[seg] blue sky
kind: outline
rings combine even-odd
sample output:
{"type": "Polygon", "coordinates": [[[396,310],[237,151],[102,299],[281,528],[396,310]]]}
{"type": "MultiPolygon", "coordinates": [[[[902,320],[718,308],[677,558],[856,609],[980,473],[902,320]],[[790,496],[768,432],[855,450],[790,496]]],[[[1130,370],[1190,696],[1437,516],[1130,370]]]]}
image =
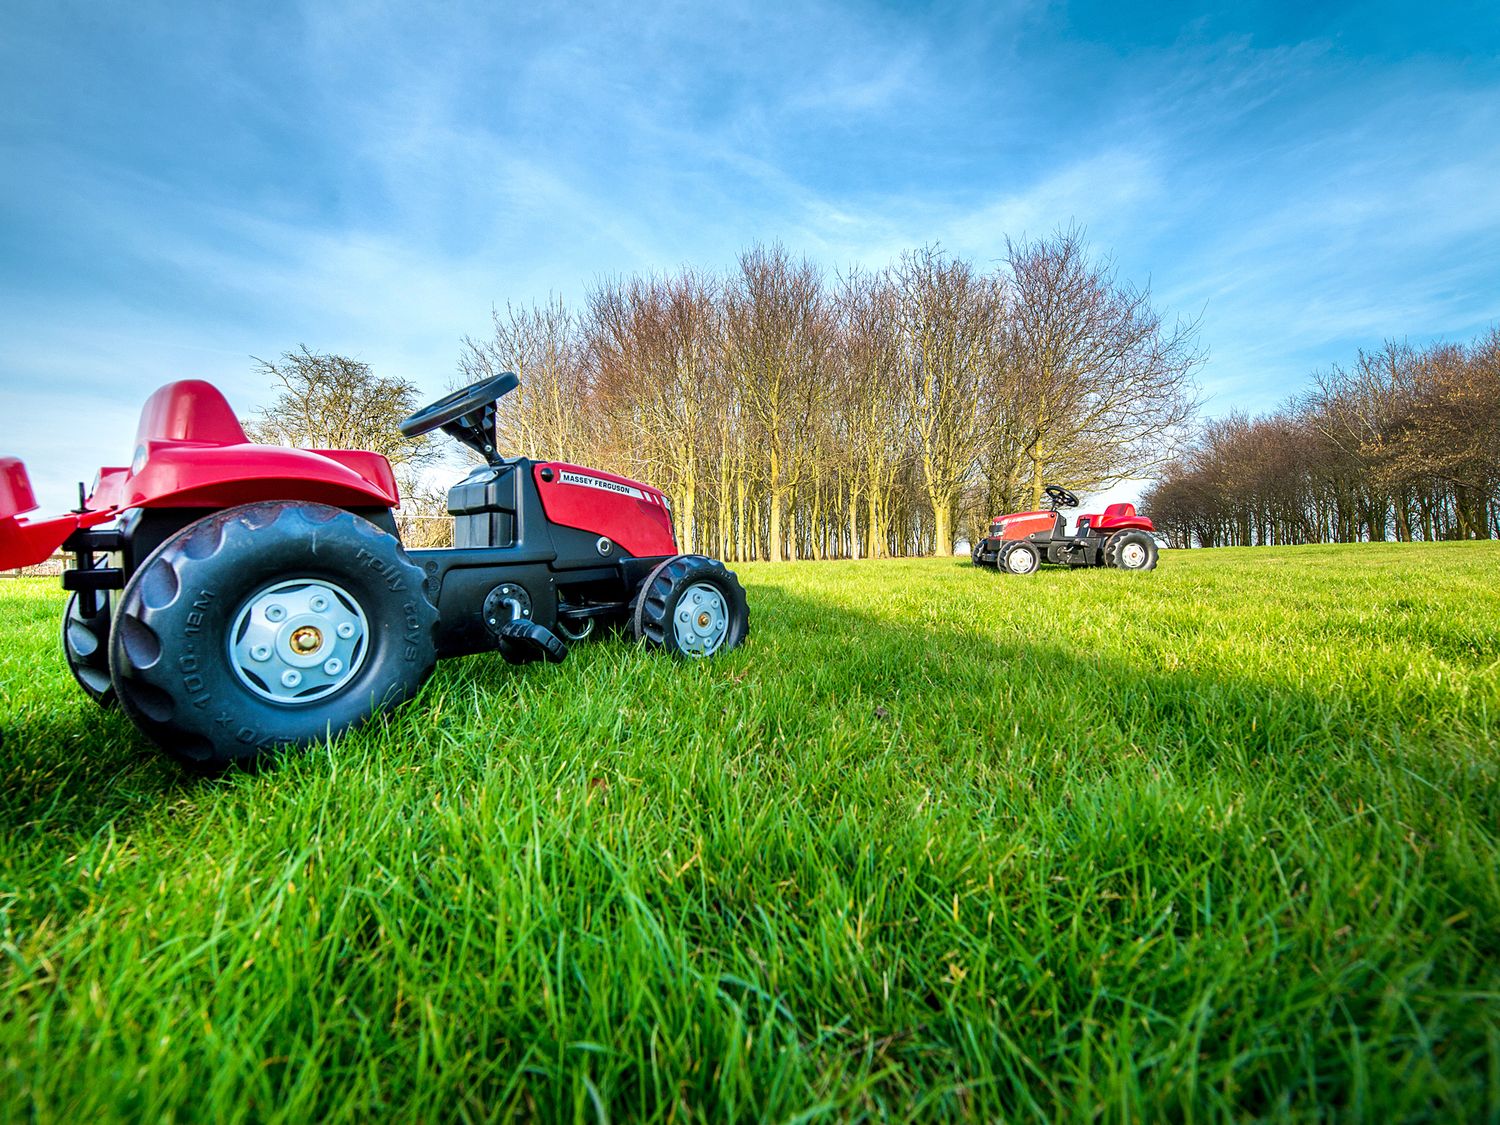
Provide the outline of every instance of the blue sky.
{"type": "Polygon", "coordinates": [[[461,336],[485,332],[491,305],[562,297],[579,302],[597,276],[681,265],[724,267],[750,242],[778,240],[827,266],[882,265],[904,248],[932,242],[986,265],[1002,257],[1005,240],[1075,224],[1168,311],[1201,316],[1209,412],[1268,409],[1317,370],[1391,337],[1464,339],[1500,320],[1500,4],[933,4],[849,3],[518,6],[494,3],[114,4],[10,0],[0,23],[0,451],[25,456],[46,507],[67,503],[71,481],[126,458],[139,404],[155,385],[182,376],[216,380],[243,414],[270,396],[249,360],[298,346],[350,354],[437,392],[452,375],[461,336]]]}

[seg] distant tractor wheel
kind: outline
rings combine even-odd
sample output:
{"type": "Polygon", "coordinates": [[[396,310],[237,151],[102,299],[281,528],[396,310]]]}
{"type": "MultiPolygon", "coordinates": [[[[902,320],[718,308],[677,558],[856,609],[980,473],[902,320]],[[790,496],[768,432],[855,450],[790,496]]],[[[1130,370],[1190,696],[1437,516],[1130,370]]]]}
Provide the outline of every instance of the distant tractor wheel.
{"type": "Polygon", "coordinates": [[[243,505],[202,518],[165,542],[136,572],[122,594],[110,646],[114,689],[124,710],[153,741],[185,764],[210,771],[252,763],[265,752],[335,736],[414,694],[434,668],[436,611],[423,592],[424,575],[392,536],[352,513],[315,503],[278,502],[243,505]]]}
{"type": "Polygon", "coordinates": [[[1041,564],[1041,554],[1035,545],[1025,542],[1016,542],[1005,549],[998,562],[1007,573],[1024,576],[1036,573],[1041,564]]]}
{"type": "Polygon", "coordinates": [[[658,565],[643,583],[635,602],[632,623],[634,636],[679,657],[704,658],[737,647],[747,637],[749,615],[745,592],[736,576],[718,560],[696,555],[678,555],[658,565]]]}
{"type": "Polygon", "coordinates": [[[1153,570],[1158,560],[1158,547],[1153,537],[1144,531],[1136,530],[1127,530],[1116,533],[1107,540],[1104,550],[1104,564],[1110,567],[1133,571],[1153,570]]]}
{"type": "Polygon", "coordinates": [[[79,594],[75,592],[68,599],[63,620],[62,638],[65,658],[76,681],[82,690],[101,707],[112,707],[116,701],[109,670],[109,638],[111,623],[111,592],[99,590],[96,594],[96,613],[84,615],[79,603],[79,594]]]}
{"type": "Polygon", "coordinates": [[[984,545],[984,540],[980,539],[973,547],[971,551],[971,564],[977,567],[984,565],[981,560],[981,556],[984,545]]]}

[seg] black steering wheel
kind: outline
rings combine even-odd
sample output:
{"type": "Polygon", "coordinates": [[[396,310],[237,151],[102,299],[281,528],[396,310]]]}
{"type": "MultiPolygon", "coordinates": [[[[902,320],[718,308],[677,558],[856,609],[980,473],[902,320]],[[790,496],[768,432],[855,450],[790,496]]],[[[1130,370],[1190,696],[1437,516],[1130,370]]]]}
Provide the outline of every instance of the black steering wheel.
{"type": "Polygon", "coordinates": [[[399,430],[405,437],[417,437],[475,412],[494,405],[496,401],[520,385],[518,377],[515,373],[505,373],[491,378],[481,380],[448,395],[412,414],[399,424],[399,430]]]}
{"type": "Polygon", "coordinates": [[[1043,489],[1048,498],[1052,500],[1055,509],[1077,507],[1080,503],[1075,494],[1064,488],[1054,485],[1045,485],[1043,489]]]}

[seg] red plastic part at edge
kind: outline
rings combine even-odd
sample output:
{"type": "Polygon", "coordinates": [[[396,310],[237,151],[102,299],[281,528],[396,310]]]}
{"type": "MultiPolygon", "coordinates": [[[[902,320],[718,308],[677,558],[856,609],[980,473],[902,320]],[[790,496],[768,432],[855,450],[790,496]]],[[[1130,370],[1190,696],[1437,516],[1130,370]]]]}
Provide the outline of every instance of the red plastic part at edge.
{"type": "Polygon", "coordinates": [[[31,520],[23,518],[25,513],[35,510],[37,506],[29,477],[21,461],[15,458],[0,458],[0,571],[39,564],[51,556],[76,529],[103,523],[114,517],[113,509],[69,513],[53,519],[31,520]]]}
{"type": "Polygon", "coordinates": [[[38,507],[28,476],[22,462],[14,457],[0,458],[0,519],[12,517],[34,510],[38,507]]]}

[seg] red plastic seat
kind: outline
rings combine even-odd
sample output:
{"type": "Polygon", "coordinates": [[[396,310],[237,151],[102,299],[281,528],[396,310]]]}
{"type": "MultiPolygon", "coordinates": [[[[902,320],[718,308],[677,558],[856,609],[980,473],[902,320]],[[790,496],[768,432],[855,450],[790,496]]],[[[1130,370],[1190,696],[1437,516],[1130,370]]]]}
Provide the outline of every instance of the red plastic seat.
{"type": "Polygon", "coordinates": [[[183,380],[163,386],[149,398],[143,409],[137,433],[137,446],[152,441],[180,441],[224,446],[246,444],[248,439],[228,402],[217,388],[202,380],[183,380]]]}
{"type": "Polygon", "coordinates": [[[1151,521],[1138,515],[1134,503],[1115,503],[1107,506],[1102,516],[1092,522],[1090,526],[1100,530],[1113,530],[1136,529],[1150,532],[1154,529],[1151,521]]]}

